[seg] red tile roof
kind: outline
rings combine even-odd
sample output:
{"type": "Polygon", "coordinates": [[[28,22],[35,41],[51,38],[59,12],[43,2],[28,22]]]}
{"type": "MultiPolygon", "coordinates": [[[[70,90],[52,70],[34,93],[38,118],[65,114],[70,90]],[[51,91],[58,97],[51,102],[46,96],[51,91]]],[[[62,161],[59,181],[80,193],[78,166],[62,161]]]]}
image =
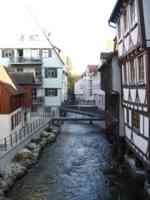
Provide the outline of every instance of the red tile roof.
{"type": "Polygon", "coordinates": [[[98,71],[97,70],[97,65],[88,65],[87,68],[90,73],[98,71]]]}

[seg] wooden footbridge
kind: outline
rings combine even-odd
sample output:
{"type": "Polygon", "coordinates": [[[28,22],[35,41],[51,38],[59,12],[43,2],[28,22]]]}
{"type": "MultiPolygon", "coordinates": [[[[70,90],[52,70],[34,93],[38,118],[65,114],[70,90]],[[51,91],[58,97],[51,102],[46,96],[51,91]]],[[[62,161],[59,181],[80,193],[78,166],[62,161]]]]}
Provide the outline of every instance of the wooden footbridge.
{"type": "Polygon", "coordinates": [[[75,117],[77,118],[73,117],[55,117],[57,118],[52,118],[52,123],[53,123],[57,122],[55,123],[59,122],[70,121],[76,122],[79,121],[83,121],[92,123],[94,121],[104,121],[104,118],[100,117],[84,117],[86,118],[80,117],[75,117]]]}
{"type": "MultiPolygon", "coordinates": [[[[105,117],[105,112],[103,111],[99,111],[95,112],[95,111],[93,112],[85,110],[85,107],[81,108],[83,107],[75,106],[64,106],[60,108],[60,111],[63,113],[73,113],[85,116],[94,117],[100,117],[104,119],[105,117]]],[[[90,110],[90,107],[88,107],[88,110],[90,110]]]]}
{"type": "Polygon", "coordinates": [[[75,108],[66,107],[62,107],[64,108],[61,108],[61,111],[63,116],[59,117],[55,117],[51,119],[52,123],[52,124],[56,124],[61,123],[66,121],[77,122],[89,122],[91,124],[94,122],[99,121],[103,121],[105,120],[105,116],[104,112],[94,113],[89,112],[80,110],[75,108]],[[71,117],[64,115],[67,113],[73,113],[78,115],[72,116],[74,117],[70,116],[71,117]]]}

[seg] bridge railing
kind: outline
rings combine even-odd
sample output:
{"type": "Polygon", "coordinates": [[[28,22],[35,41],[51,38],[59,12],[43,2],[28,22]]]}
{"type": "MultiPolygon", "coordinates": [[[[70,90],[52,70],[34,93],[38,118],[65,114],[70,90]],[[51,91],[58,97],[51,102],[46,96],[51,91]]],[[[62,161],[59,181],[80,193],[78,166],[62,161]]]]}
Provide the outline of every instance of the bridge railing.
{"type": "Polygon", "coordinates": [[[19,144],[25,139],[29,137],[34,134],[36,134],[38,130],[42,129],[45,125],[49,123],[50,119],[45,115],[41,115],[43,116],[38,119],[36,119],[30,123],[26,124],[25,126],[4,138],[0,139],[0,154],[8,151],[15,147],[15,146],[19,144]]]}

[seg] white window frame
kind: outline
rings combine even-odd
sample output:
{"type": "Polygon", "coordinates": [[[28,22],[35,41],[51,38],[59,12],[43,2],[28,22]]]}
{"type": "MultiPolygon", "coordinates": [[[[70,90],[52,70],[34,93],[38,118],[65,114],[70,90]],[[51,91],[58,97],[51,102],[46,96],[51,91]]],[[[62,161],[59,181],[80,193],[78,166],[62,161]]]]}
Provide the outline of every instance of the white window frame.
{"type": "Polygon", "coordinates": [[[58,95],[58,89],[56,88],[45,88],[45,96],[48,97],[57,97],[58,95]]]}
{"type": "Polygon", "coordinates": [[[51,68],[53,67],[49,68],[45,68],[45,78],[57,78],[58,76],[58,72],[57,68],[51,68]]]}
{"type": "Polygon", "coordinates": [[[31,57],[32,59],[36,59],[40,58],[40,54],[39,49],[32,49],[31,52],[31,57]]]}
{"type": "Polygon", "coordinates": [[[46,58],[50,57],[50,51],[49,53],[50,49],[42,49],[42,58],[46,58]]]}

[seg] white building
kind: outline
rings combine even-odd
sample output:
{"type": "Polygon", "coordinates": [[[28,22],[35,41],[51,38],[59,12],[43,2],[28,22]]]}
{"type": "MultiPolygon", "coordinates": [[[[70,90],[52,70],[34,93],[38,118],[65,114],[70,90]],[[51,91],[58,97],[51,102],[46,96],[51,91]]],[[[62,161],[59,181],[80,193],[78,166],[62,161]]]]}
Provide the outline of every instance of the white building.
{"type": "Polygon", "coordinates": [[[84,101],[84,80],[82,76],[80,79],[76,81],[75,86],[75,96],[77,101],[79,102],[84,101]]]}
{"type": "Polygon", "coordinates": [[[34,103],[33,110],[40,111],[44,109],[49,112],[53,115],[59,115],[59,108],[62,102],[68,97],[66,97],[67,77],[66,79],[67,74],[64,71],[64,64],[59,54],[59,50],[55,47],[44,38],[40,37],[37,35],[31,35],[28,37],[23,36],[19,42],[18,40],[15,44],[11,44],[1,47],[0,52],[0,64],[4,64],[6,66],[11,67],[12,70],[20,72],[31,72],[34,74],[36,82],[36,86],[33,93],[34,103]]]}
{"type": "Polygon", "coordinates": [[[101,87],[101,78],[100,73],[98,70],[97,65],[88,65],[86,70],[81,77],[75,84],[75,95],[77,100],[81,103],[85,103],[92,104],[96,106],[100,109],[104,110],[105,108],[105,92],[100,89],[101,87]]]}
{"type": "Polygon", "coordinates": [[[92,93],[94,100],[95,104],[99,109],[104,110],[105,110],[105,93],[101,88],[101,75],[99,71],[98,72],[98,68],[96,71],[92,76],[92,93]]]}

